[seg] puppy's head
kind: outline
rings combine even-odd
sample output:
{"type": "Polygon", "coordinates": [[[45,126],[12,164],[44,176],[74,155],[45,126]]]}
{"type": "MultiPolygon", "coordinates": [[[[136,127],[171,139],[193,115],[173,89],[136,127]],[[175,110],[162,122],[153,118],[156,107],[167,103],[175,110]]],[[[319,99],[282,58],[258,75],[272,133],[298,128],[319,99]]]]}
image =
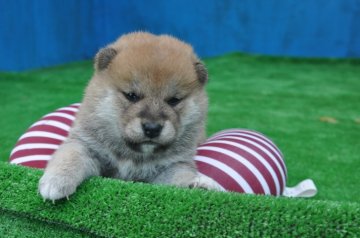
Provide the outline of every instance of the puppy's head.
{"type": "MultiPolygon", "coordinates": [[[[207,110],[207,99],[203,88],[207,81],[207,72],[204,66],[193,52],[190,46],[170,36],[157,36],[147,33],[139,33],[126,34],[114,43],[99,51],[95,59],[95,67],[96,71],[94,79],[99,82],[94,85],[99,85],[103,88],[98,106],[100,113],[111,114],[111,123],[115,123],[122,137],[131,149],[140,152],[155,152],[159,149],[168,147],[176,140],[182,136],[186,130],[200,130],[207,110]]],[[[186,138],[191,141],[197,138],[186,138]]]]}

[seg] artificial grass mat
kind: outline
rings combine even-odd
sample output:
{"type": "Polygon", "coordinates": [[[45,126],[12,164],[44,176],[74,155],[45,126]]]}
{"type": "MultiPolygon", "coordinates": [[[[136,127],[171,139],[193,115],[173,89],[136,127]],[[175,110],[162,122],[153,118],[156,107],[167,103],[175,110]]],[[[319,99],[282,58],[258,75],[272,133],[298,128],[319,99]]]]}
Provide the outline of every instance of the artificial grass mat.
{"type": "MultiPolygon", "coordinates": [[[[61,232],[66,237],[72,232],[74,237],[88,235],[110,237],[242,237],[320,237],[355,236],[360,234],[359,204],[353,203],[341,203],[325,201],[279,198],[267,196],[241,195],[234,193],[226,193],[174,188],[173,187],[135,183],[130,183],[112,179],[92,178],[80,186],[77,192],[68,200],[61,200],[54,204],[49,201],[45,202],[36,194],[37,183],[42,173],[38,170],[0,163],[0,196],[2,217],[15,216],[33,223],[32,232],[37,232],[35,237],[50,237],[51,233],[61,232]],[[52,229],[55,224],[57,229],[52,229]]],[[[24,226],[14,226],[5,231],[9,235],[23,232],[24,226]]],[[[0,225],[0,231],[5,229],[0,225]]],[[[26,231],[30,228],[25,226],[26,231]]]]}
{"type": "MultiPolygon", "coordinates": [[[[283,152],[288,170],[288,185],[292,186],[304,178],[313,178],[319,190],[318,195],[310,200],[290,199],[205,192],[129,183],[99,178],[95,178],[85,183],[69,202],[65,201],[58,204],[43,203],[35,193],[40,171],[10,166],[2,164],[0,172],[1,182],[0,206],[3,211],[0,216],[0,234],[19,234],[19,238],[29,233],[39,232],[39,237],[54,234],[63,234],[63,237],[79,235],[103,234],[142,234],[145,230],[149,236],[162,236],[162,231],[187,237],[212,228],[213,236],[236,236],[235,230],[244,236],[323,236],[359,235],[359,212],[360,190],[358,186],[360,166],[360,60],[295,59],[232,54],[205,60],[210,76],[208,87],[210,102],[208,122],[208,134],[227,128],[247,128],[257,130],[271,137],[283,152]],[[178,202],[180,206],[181,218],[176,217],[178,202]],[[11,226],[10,220],[25,226],[11,226]],[[6,178],[11,174],[19,174],[18,178],[6,178]],[[132,205],[138,210],[129,212],[132,205]],[[185,224],[187,218],[194,222],[185,224]],[[12,229],[18,233],[6,232],[12,229]],[[121,197],[116,200],[116,192],[121,197]],[[200,209],[193,204],[201,204],[200,209]],[[83,234],[78,229],[88,231],[83,234]]],[[[0,73],[0,160],[7,161],[11,150],[19,136],[34,122],[48,112],[81,100],[83,90],[92,73],[92,63],[88,61],[50,68],[19,73],[0,73]]]]}
{"type": "Polygon", "coordinates": [[[26,215],[22,213],[19,214],[1,210],[0,211],[4,213],[0,215],[0,237],[13,238],[23,238],[46,237],[57,237],[68,238],[89,237],[89,235],[80,230],[72,229],[73,228],[63,226],[63,225],[47,223],[39,220],[33,219],[26,215]]]}

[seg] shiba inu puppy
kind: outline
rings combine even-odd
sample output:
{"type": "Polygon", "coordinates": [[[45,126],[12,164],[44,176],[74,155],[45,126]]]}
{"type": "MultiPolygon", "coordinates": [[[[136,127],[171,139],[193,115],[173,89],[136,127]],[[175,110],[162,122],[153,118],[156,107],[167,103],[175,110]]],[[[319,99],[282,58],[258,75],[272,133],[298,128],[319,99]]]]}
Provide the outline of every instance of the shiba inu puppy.
{"type": "Polygon", "coordinates": [[[142,31],[121,36],[117,41],[98,52],[95,58],[95,72],[86,90],[85,95],[76,119],[68,138],[53,155],[39,183],[39,192],[44,199],[54,200],[64,198],[74,193],[78,185],[91,176],[103,176],[117,178],[124,180],[173,185],[183,187],[200,187],[208,189],[218,189],[212,182],[198,175],[193,158],[196,152],[196,146],[205,139],[204,131],[208,101],[204,87],[208,80],[207,70],[188,44],[167,35],[158,36],[142,31]]]}

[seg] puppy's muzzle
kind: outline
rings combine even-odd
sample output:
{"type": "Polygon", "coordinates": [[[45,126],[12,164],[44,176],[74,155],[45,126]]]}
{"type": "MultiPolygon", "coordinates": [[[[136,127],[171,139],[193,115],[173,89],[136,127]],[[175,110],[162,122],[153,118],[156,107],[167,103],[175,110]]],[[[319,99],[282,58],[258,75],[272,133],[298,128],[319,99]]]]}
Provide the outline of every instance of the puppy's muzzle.
{"type": "Polygon", "coordinates": [[[162,130],[163,126],[161,124],[154,122],[147,122],[142,124],[142,128],[145,135],[147,137],[151,139],[155,138],[159,136],[162,130]]]}

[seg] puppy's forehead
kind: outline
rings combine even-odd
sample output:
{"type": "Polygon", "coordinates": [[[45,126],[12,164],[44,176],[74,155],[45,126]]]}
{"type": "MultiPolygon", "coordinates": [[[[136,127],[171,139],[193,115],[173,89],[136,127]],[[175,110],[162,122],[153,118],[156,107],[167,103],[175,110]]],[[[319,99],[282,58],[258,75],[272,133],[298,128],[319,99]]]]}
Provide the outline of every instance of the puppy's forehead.
{"type": "Polygon", "coordinates": [[[161,88],[171,84],[178,87],[186,87],[198,83],[194,65],[196,58],[190,46],[182,42],[170,37],[166,37],[162,36],[158,37],[151,35],[149,40],[147,37],[136,40],[136,36],[133,40],[128,39],[124,40],[121,39],[112,46],[117,48],[118,53],[109,67],[109,73],[114,84],[123,87],[126,85],[133,84],[135,79],[137,84],[144,84],[153,87],[161,88]]]}

